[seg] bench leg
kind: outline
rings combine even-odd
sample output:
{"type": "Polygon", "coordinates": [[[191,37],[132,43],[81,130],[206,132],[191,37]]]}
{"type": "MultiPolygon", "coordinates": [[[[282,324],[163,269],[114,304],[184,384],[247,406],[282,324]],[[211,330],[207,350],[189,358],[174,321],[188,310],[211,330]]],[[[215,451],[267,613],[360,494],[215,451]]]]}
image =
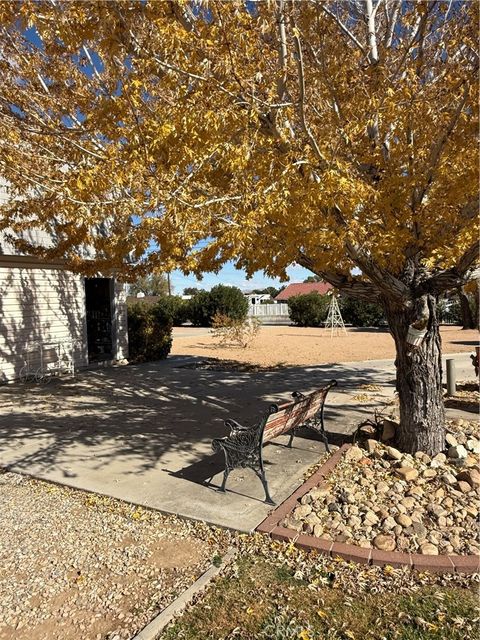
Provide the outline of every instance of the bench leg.
{"type": "Polygon", "coordinates": [[[288,443],[287,446],[288,448],[292,448],[292,443],[295,435],[295,431],[293,429],[290,434],[290,438],[288,443]]]}
{"type": "Polygon", "coordinates": [[[275,503],[271,497],[269,493],[268,484],[266,478],[265,471],[263,470],[258,474],[262,483],[265,493],[265,501],[266,503],[271,505],[275,505],[275,503]]]}
{"type": "Polygon", "coordinates": [[[327,453],[329,453],[330,455],[331,451],[329,445],[327,436],[324,430],[322,430],[318,432],[321,438],[325,445],[327,453]]]}
{"type": "Polygon", "coordinates": [[[223,479],[222,484],[219,490],[221,492],[225,492],[226,490],[226,484],[230,471],[227,469],[226,468],[223,475],[223,479]]]}

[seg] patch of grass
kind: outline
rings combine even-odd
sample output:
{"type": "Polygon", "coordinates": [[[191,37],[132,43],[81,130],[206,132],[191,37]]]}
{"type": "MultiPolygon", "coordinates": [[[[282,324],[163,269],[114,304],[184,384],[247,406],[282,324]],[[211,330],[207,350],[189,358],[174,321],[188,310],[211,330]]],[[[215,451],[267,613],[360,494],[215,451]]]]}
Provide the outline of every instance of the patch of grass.
{"type": "Polygon", "coordinates": [[[346,595],[333,584],[311,584],[297,577],[293,571],[281,565],[277,566],[258,558],[245,556],[238,559],[230,574],[220,577],[199,601],[162,635],[163,640],[228,640],[236,638],[243,640],[391,640],[475,640],[478,636],[478,612],[477,595],[474,591],[457,587],[421,586],[413,594],[401,595],[394,593],[362,593],[355,597],[346,595]]]}
{"type": "Polygon", "coordinates": [[[217,554],[213,556],[212,561],[213,566],[217,567],[218,569],[222,564],[223,560],[221,556],[217,554]]]}

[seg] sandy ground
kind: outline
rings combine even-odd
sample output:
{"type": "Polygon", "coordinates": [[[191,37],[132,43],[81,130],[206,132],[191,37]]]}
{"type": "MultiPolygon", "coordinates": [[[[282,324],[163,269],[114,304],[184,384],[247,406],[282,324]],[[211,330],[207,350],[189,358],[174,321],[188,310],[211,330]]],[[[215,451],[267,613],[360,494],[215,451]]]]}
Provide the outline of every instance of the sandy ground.
{"type": "Polygon", "coordinates": [[[209,566],[214,555],[223,552],[211,529],[105,497],[35,481],[14,473],[4,472],[0,474],[0,624],[0,640],[129,640],[180,593],[184,591],[209,566]]]}
{"type": "MultiPolygon", "coordinates": [[[[208,330],[185,327],[175,328],[171,354],[209,357],[234,360],[264,366],[287,365],[307,365],[384,359],[395,358],[394,340],[386,330],[374,330],[347,329],[347,335],[331,337],[330,332],[322,328],[304,328],[288,326],[266,326],[261,328],[258,336],[247,348],[227,347],[219,347],[218,342],[210,334],[208,330]]],[[[443,353],[473,352],[478,342],[478,332],[471,330],[464,331],[456,327],[443,327],[441,331],[443,348],[443,353]]]]}

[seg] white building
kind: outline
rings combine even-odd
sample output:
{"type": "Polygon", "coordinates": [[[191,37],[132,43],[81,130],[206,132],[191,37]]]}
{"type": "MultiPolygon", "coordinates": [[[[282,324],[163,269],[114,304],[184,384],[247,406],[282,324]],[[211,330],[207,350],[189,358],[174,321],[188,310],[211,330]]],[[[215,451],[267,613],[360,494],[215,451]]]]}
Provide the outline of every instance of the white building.
{"type": "MultiPolygon", "coordinates": [[[[68,271],[60,261],[46,263],[34,257],[20,254],[0,231],[0,383],[23,377],[26,371],[38,371],[42,360],[42,366],[53,368],[59,357],[70,359],[75,368],[88,366],[94,363],[118,361],[128,356],[126,297],[124,285],[112,277],[86,278],[68,271]]],[[[49,237],[41,232],[29,232],[29,241],[43,245],[49,237]]],[[[6,190],[0,186],[0,204],[7,199],[6,190]]]]}
{"type": "Polygon", "coordinates": [[[267,294],[245,293],[247,294],[244,294],[247,299],[249,303],[249,305],[255,305],[260,304],[263,302],[272,302],[271,295],[267,294]]]}

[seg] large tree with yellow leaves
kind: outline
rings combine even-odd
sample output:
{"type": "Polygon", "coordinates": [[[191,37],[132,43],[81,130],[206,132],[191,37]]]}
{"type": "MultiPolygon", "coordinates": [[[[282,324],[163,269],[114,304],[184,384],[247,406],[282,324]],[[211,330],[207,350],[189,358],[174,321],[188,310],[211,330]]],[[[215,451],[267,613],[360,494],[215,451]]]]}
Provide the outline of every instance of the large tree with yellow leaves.
{"type": "Polygon", "coordinates": [[[26,227],[37,226],[52,235],[55,245],[42,251],[19,239],[19,247],[46,256],[61,256],[77,270],[116,269],[131,277],[133,271],[167,271],[177,267],[195,273],[218,269],[228,259],[251,273],[259,269],[278,277],[295,261],[349,294],[383,302],[397,349],[397,378],[401,415],[398,445],[408,451],[439,452],[445,443],[441,372],[441,348],[436,312],[436,296],[474,278],[477,255],[477,2],[381,0],[226,1],[86,2],[2,2],[0,6],[0,175],[9,183],[10,201],[1,209],[0,227],[20,239],[26,227]],[[96,260],[87,262],[82,258],[85,245],[95,248],[96,260]],[[416,331],[420,345],[410,346],[416,331]]]}

